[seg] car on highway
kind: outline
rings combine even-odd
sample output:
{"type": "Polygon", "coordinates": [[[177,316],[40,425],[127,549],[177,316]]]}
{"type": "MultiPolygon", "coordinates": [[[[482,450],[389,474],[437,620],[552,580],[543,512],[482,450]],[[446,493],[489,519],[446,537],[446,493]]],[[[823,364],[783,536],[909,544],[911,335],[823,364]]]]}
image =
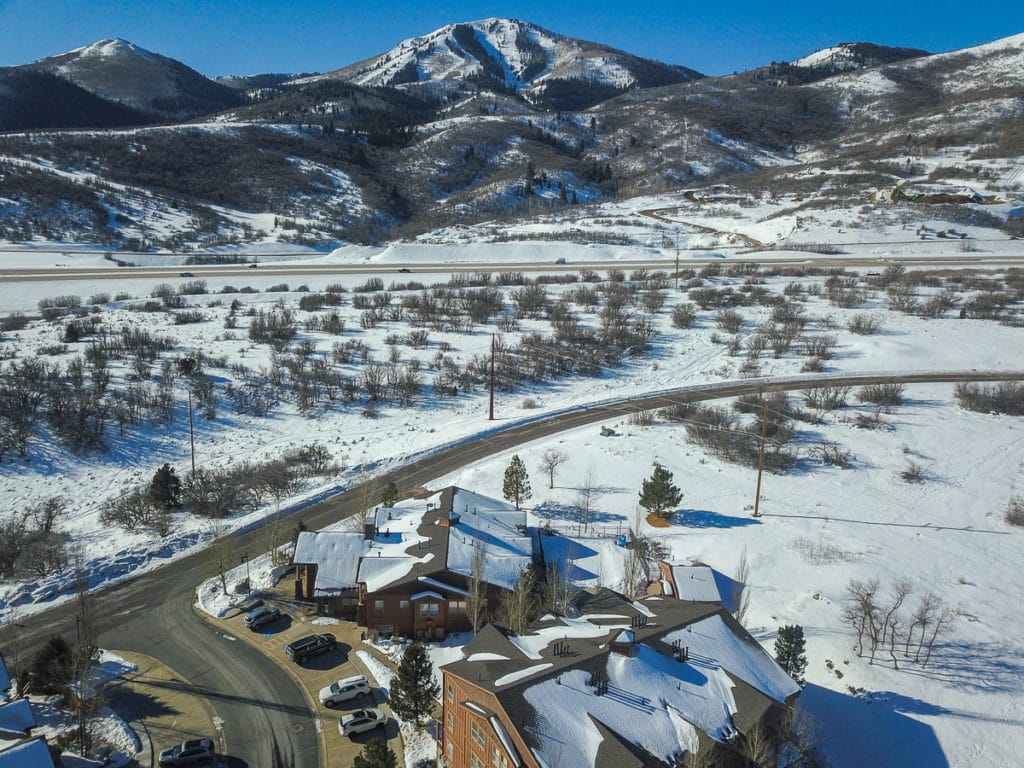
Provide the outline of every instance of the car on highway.
{"type": "Polygon", "coordinates": [[[255,630],[279,618],[282,613],[278,607],[262,606],[248,612],[243,620],[243,624],[250,629],[255,630]]]}
{"type": "Polygon", "coordinates": [[[179,272],[179,276],[184,278],[189,277],[193,277],[195,276],[193,272],[189,271],[184,271],[180,273],[179,272]]]}
{"type": "Polygon", "coordinates": [[[410,273],[411,271],[412,270],[406,267],[401,267],[403,268],[399,268],[398,272],[401,273],[410,273]]]}
{"type": "Polygon", "coordinates": [[[195,765],[209,762],[214,757],[214,750],[213,741],[207,737],[202,739],[189,740],[170,748],[163,750],[159,756],[158,763],[160,767],[195,765]]]}
{"type": "Polygon", "coordinates": [[[340,679],[319,691],[319,699],[322,704],[328,707],[334,706],[346,701],[368,695],[371,691],[368,680],[364,675],[357,675],[340,679]]]}
{"type": "Polygon", "coordinates": [[[255,269],[259,267],[258,263],[252,263],[248,265],[248,268],[253,269],[255,269]]]}
{"type": "Polygon", "coordinates": [[[325,633],[326,634],[304,636],[285,646],[285,652],[289,659],[301,664],[311,657],[334,650],[337,644],[334,635],[325,633]]]}
{"type": "Polygon", "coordinates": [[[379,728],[384,728],[389,717],[381,710],[374,708],[368,708],[354,711],[341,717],[339,723],[339,731],[344,736],[351,736],[358,733],[362,733],[379,728]]]}

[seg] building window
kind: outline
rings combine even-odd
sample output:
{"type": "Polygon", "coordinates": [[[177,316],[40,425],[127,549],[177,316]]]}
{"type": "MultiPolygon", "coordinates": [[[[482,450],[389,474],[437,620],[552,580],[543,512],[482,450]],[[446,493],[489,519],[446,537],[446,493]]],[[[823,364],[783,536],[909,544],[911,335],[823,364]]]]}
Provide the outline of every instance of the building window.
{"type": "Polygon", "coordinates": [[[420,617],[437,617],[439,614],[439,605],[436,603],[420,603],[420,617]]]}
{"type": "Polygon", "coordinates": [[[471,736],[473,740],[479,747],[484,748],[485,746],[485,735],[482,729],[480,729],[476,722],[471,722],[471,736]]]}
{"type": "Polygon", "coordinates": [[[484,763],[476,754],[471,752],[470,757],[470,762],[471,768],[484,768],[484,763]]]}
{"type": "Polygon", "coordinates": [[[492,752],[492,763],[497,768],[510,768],[509,762],[503,750],[499,746],[495,745],[492,752]]]}
{"type": "Polygon", "coordinates": [[[454,702],[454,686],[450,684],[447,687],[447,697],[449,702],[454,702]]]}
{"type": "Polygon", "coordinates": [[[380,624],[376,626],[376,631],[379,637],[383,637],[387,638],[393,636],[394,632],[394,625],[390,624],[380,624]]]}
{"type": "Polygon", "coordinates": [[[401,599],[403,600],[400,600],[400,609],[404,611],[409,609],[409,604],[410,606],[409,600],[405,599],[401,599]]]}
{"type": "Polygon", "coordinates": [[[377,615],[383,615],[384,611],[384,600],[379,599],[374,601],[374,613],[377,615]]]}
{"type": "Polygon", "coordinates": [[[452,713],[448,712],[446,717],[447,727],[450,733],[454,728],[454,719],[452,713]]]}
{"type": "Polygon", "coordinates": [[[467,601],[463,600],[449,600],[449,612],[452,613],[465,614],[467,611],[467,601]]]}
{"type": "Polygon", "coordinates": [[[454,760],[454,743],[449,740],[446,746],[446,750],[449,761],[454,760]]]}

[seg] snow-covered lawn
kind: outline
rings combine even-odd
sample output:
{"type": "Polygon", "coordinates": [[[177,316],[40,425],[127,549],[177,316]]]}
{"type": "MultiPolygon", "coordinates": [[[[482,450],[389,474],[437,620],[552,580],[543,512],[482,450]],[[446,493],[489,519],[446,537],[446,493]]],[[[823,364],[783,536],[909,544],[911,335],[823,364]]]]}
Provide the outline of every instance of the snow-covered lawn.
{"type": "MultiPolygon", "coordinates": [[[[678,561],[704,562],[732,576],[745,549],[750,563],[751,605],[746,624],[769,648],[779,624],[803,624],[811,660],[805,700],[833,745],[838,768],[865,762],[896,767],[912,744],[935,765],[1010,764],[1024,747],[1022,620],[1013,606],[1012,581],[1024,557],[1020,531],[1004,525],[1000,513],[1006,498],[1021,489],[1024,428],[1020,419],[965,412],[952,401],[952,385],[908,388],[906,404],[882,416],[885,429],[857,430],[854,415],[871,410],[855,404],[826,415],[822,424],[797,423],[800,461],[788,474],[765,476],[760,521],[750,518],[754,484],[753,470],[723,463],[687,441],[684,425],[609,423],[617,435],[603,438],[596,426],[518,449],[533,477],[532,522],[559,530],[582,583],[620,587],[624,573],[616,537],[634,522],[640,483],[656,460],[672,470],[686,497],[670,528],[653,531],[678,561]],[[868,664],[851,653],[852,638],[840,615],[846,583],[875,576],[888,588],[903,576],[914,584],[912,603],[929,590],[962,613],[926,668],[912,662],[868,664]],[[565,536],[577,527],[573,514],[587,475],[597,478],[592,530],[570,546],[565,536]],[[840,470],[812,459],[815,446],[836,442],[854,456],[852,469],[840,470]],[[568,455],[551,491],[539,470],[540,453],[550,446],[568,455]],[[924,468],[924,482],[908,485],[897,477],[910,460],[924,468]],[[852,737],[848,722],[861,723],[879,736],[870,742],[852,737]]],[[[110,583],[204,545],[212,533],[208,522],[179,513],[169,537],[106,528],[99,521],[102,504],[132,485],[149,481],[156,466],[168,461],[185,473],[190,455],[184,391],[178,391],[173,428],[132,428],[111,452],[79,459],[47,443],[34,445],[29,463],[7,460],[0,466],[0,501],[6,511],[60,493],[70,500],[70,516],[59,525],[87,555],[94,585],[110,583]]],[[[223,401],[216,421],[197,420],[196,449],[203,466],[229,466],[240,458],[271,458],[315,440],[325,444],[342,467],[338,475],[306,486],[284,508],[306,504],[416,456],[489,429],[483,390],[438,399],[427,386],[413,407],[381,406],[377,418],[364,418],[357,407],[334,406],[305,419],[286,401],[268,418],[238,415],[223,401]]],[[[991,321],[948,318],[928,320],[887,310],[884,292],[874,292],[859,309],[839,309],[815,293],[802,294],[809,336],[836,335],[836,355],[825,364],[828,373],[917,370],[1024,369],[1021,329],[991,321]],[[845,326],[857,313],[880,317],[882,332],[865,337],[849,333],[845,326]]],[[[730,335],[717,329],[716,310],[700,311],[693,329],[674,329],[669,313],[686,295],[669,291],[666,307],[652,314],[652,350],[594,378],[569,378],[498,394],[498,427],[593,403],[681,386],[742,378],[745,354],[729,355],[730,335]]],[[[283,278],[241,270],[238,279],[210,278],[210,295],[193,297],[208,320],[176,327],[164,313],[137,313],[114,304],[100,316],[176,337],[180,352],[192,348],[257,369],[270,363],[270,348],[247,341],[245,310],[269,309],[279,298],[295,306],[300,282],[316,292],[337,281],[352,287],[368,277],[290,277],[292,293],[216,294],[227,284],[265,289],[283,278]],[[237,331],[223,327],[233,298],[242,302],[237,331]]],[[[66,573],[0,585],[0,622],[70,597],[72,577],[66,573]]],[[[1,284],[0,307],[29,312],[44,295],[126,290],[145,300],[156,280],[130,283],[1,284]]],[[[461,365],[490,349],[492,325],[468,333],[432,332],[426,351],[400,346],[403,360],[420,359],[425,368],[444,342],[461,365]]],[[[499,499],[507,454],[469,466],[432,484],[435,489],[451,483],[499,499]]],[[[388,352],[387,336],[411,330],[401,322],[363,330],[346,294],[344,339],[360,339],[379,357],[388,352]]],[[[59,341],[62,324],[36,323],[5,338],[3,346],[23,358],[59,341]]],[[[758,375],[769,377],[797,374],[807,357],[795,351],[776,359],[766,352],[758,361],[758,375]]],[[[199,591],[200,606],[218,616],[233,600],[214,579],[199,591]]],[[[795,281],[821,290],[825,277],[766,277],[762,286],[776,295],[795,281]]],[[[757,304],[738,308],[747,338],[772,310],[757,304]]],[[[226,522],[226,530],[252,527],[275,512],[271,504],[226,522]]],[[[499,249],[510,262],[528,251],[548,257],[562,251],[527,243],[499,249]]],[[[418,246],[406,244],[388,254],[359,252],[358,259],[409,259],[418,246]]],[[[621,248],[576,246],[569,258],[599,254],[613,263],[621,248]]],[[[318,355],[329,356],[334,337],[303,330],[318,355]]],[[[248,562],[254,590],[270,576],[269,565],[255,558],[248,562]]],[[[743,289],[745,276],[714,275],[705,285],[743,289]]],[[[547,321],[526,318],[509,338],[533,330],[550,331],[547,321]]],[[[598,313],[576,306],[583,327],[597,328],[598,313]]],[[[244,564],[228,574],[229,594],[246,577],[244,564]]],[[[554,299],[580,286],[545,286],[554,299]]],[[[437,664],[455,651],[432,649],[437,664]]],[[[220,383],[230,377],[230,368],[214,368],[220,383]]],[[[501,288],[507,309],[513,288],[501,288]]],[[[441,275],[413,274],[427,283],[441,275]]],[[[467,251],[492,253],[472,244],[467,251]]]]}

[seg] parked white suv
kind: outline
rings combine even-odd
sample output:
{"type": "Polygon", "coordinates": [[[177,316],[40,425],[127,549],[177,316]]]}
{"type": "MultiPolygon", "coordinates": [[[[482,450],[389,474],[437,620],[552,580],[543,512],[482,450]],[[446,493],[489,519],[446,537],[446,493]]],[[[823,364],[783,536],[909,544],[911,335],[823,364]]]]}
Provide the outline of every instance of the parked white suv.
{"type": "Polygon", "coordinates": [[[344,736],[350,736],[357,733],[361,733],[384,727],[388,719],[387,715],[377,708],[369,708],[355,711],[345,715],[339,720],[339,731],[344,736]]]}
{"type": "Polygon", "coordinates": [[[365,675],[358,675],[339,680],[320,690],[319,699],[322,704],[329,707],[334,706],[342,702],[366,695],[371,692],[369,683],[365,675]]]}

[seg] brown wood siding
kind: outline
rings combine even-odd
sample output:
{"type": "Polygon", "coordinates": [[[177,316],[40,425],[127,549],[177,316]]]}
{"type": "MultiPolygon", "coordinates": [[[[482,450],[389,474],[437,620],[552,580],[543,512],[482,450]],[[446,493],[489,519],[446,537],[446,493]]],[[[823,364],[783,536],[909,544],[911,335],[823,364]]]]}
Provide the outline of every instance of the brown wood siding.
{"type": "MultiPolygon", "coordinates": [[[[494,694],[463,679],[442,670],[443,678],[442,697],[443,743],[438,743],[438,755],[444,756],[449,768],[471,768],[471,754],[475,753],[484,765],[493,768],[492,754],[495,747],[507,755],[487,718],[471,711],[461,704],[466,701],[471,701],[497,716],[510,735],[525,768],[540,768],[539,764],[518,733],[494,694]],[[472,723],[475,723],[484,737],[484,747],[479,746],[472,736],[472,723]],[[452,743],[452,758],[448,757],[448,742],[452,743]],[[452,726],[448,726],[450,713],[452,726]]],[[[515,763],[508,757],[509,767],[515,763]]]]}

